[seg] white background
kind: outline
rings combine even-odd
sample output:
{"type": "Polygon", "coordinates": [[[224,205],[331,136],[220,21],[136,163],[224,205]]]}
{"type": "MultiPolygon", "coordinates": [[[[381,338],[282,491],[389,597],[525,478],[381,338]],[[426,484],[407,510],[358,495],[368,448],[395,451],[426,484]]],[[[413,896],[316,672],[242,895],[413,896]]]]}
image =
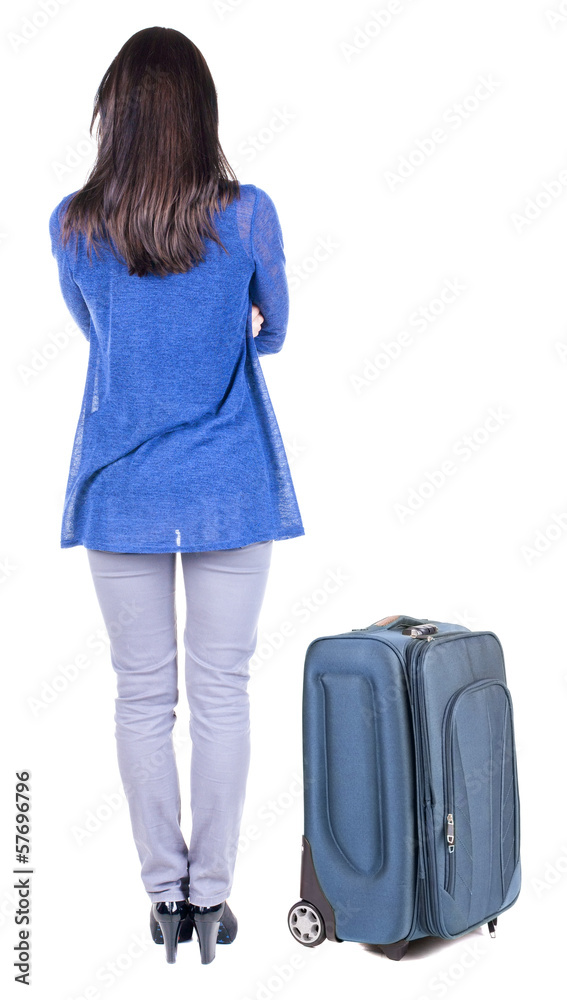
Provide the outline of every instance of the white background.
{"type": "MultiPolygon", "coordinates": [[[[359,993],[407,1000],[545,993],[563,972],[567,874],[565,794],[567,484],[566,480],[567,4],[554,0],[417,0],[388,4],[321,0],[162,3],[70,0],[64,5],[28,1],[3,6],[3,194],[1,207],[3,467],[0,603],[3,615],[0,888],[0,979],[5,996],[23,993],[14,983],[14,772],[31,770],[33,799],[33,991],[44,1000],[157,995],[163,989],[238,1000],[359,993]],[[48,216],[63,195],[82,186],[95,157],[88,131],[96,87],[112,59],[131,33],[157,23],[184,31],[204,53],[219,93],[221,143],[241,182],[254,182],[272,196],[281,220],[291,288],[290,324],[282,352],[261,359],[292,470],[306,536],[275,543],[251,683],[253,755],[231,904],[239,919],[239,938],[201,967],[196,943],[180,946],[175,967],[148,938],[149,902],[143,888],[115,756],[113,716],[115,685],[107,649],[93,654],[93,636],[105,634],[84,548],[59,549],[59,532],[65,484],[87,366],[88,346],[80,333],[52,344],[69,323],[49,245],[48,216]],[[500,918],[495,941],[483,928],[452,942],[417,941],[400,964],[389,961],[375,948],[347,941],[306,949],[291,939],[286,912],[299,897],[302,802],[301,692],[304,651],[312,638],[366,625],[394,612],[494,630],[502,641],[515,710],[522,825],[523,886],[518,902],[500,918]],[[438,296],[449,280],[462,288],[452,303],[440,304],[438,296]],[[409,156],[405,179],[393,185],[390,177],[409,156]],[[433,319],[420,329],[414,319],[422,306],[433,319]],[[419,143],[443,135],[419,161],[419,143]],[[292,634],[281,640],[283,623],[292,622],[292,634]],[[415,510],[398,514],[413,496],[415,510]],[[325,242],[325,260],[312,255],[325,242]]],[[[175,735],[185,803],[181,826],[189,833],[187,708],[180,699],[175,735]]],[[[184,623],[182,583],[179,579],[179,636],[184,623]]]]}

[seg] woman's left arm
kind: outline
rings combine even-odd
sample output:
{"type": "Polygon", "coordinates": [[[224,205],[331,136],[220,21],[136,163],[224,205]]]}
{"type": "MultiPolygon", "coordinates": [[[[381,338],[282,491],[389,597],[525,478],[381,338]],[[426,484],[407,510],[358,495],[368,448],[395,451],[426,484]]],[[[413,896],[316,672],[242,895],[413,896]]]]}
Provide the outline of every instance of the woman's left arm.
{"type": "Polygon", "coordinates": [[[58,213],[59,205],[50,216],[49,224],[53,256],[57,261],[60,285],[64,300],[73,319],[87,340],[90,341],[91,315],[80,288],[71,272],[66,254],[60,243],[60,233],[58,213]]]}

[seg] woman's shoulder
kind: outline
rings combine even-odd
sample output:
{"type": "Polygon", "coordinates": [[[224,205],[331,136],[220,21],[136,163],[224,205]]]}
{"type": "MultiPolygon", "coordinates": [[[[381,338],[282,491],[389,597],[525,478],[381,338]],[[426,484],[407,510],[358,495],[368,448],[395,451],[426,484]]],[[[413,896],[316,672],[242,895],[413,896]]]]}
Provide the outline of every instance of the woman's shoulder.
{"type": "Polygon", "coordinates": [[[273,200],[269,193],[262,188],[252,183],[240,184],[241,194],[241,199],[248,208],[254,227],[255,221],[259,222],[277,217],[277,210],[273,200]]]}
{"type": "Polygon", "coordinates": [[[239,185],[241,196],[243,196],[254,203],[263,203],[268,202],[273,204],[271,197],[264,189],[252,183],[240,183],[239,185]]]}
{"type": "Polygon", "coordinates": [[[49,220],[49,229],[52,236],[56,235],[60,228],[60,225],[63,212],[68,203],[75,194],[77,194],[79,189],[63,196],[51,212],[49,220]]]}
{"type": "Polygon", "coordinates": [[[253,183],[239,183],[237,196],[233,200],[233,204],[244,206],[253,209],[256,201],[258,189],[253,183]]]}

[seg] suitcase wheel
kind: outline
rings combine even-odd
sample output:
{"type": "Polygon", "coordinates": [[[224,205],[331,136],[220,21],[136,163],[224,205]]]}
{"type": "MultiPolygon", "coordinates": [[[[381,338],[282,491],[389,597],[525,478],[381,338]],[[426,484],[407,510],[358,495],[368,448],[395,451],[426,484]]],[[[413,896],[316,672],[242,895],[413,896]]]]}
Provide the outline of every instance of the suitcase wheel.
{"type": "Polygon", "coordinates": [[[322,943],[327,938],[323,919],[318,909],[307,901],[301,900],[291,907],[288,914],[288,925],[291,933],[295,940],[308,947],[314,947],[322,943]]]}

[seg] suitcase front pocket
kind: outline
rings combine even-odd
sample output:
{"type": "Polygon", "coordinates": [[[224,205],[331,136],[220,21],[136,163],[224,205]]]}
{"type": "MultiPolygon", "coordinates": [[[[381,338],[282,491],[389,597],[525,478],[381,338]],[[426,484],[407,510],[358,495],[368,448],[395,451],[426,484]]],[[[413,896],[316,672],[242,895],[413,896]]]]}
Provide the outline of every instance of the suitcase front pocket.
{"type": "Polygon", "coordinates": [[[506,684],[494,679],[484,679],[466,685],[453,695],[446,707],[443,724],[444,799],[444,889],[452,898],[465,928],[481,921],[501,908],[518,860],[519,850],[517,788],[511,696],[506,684]]]}

